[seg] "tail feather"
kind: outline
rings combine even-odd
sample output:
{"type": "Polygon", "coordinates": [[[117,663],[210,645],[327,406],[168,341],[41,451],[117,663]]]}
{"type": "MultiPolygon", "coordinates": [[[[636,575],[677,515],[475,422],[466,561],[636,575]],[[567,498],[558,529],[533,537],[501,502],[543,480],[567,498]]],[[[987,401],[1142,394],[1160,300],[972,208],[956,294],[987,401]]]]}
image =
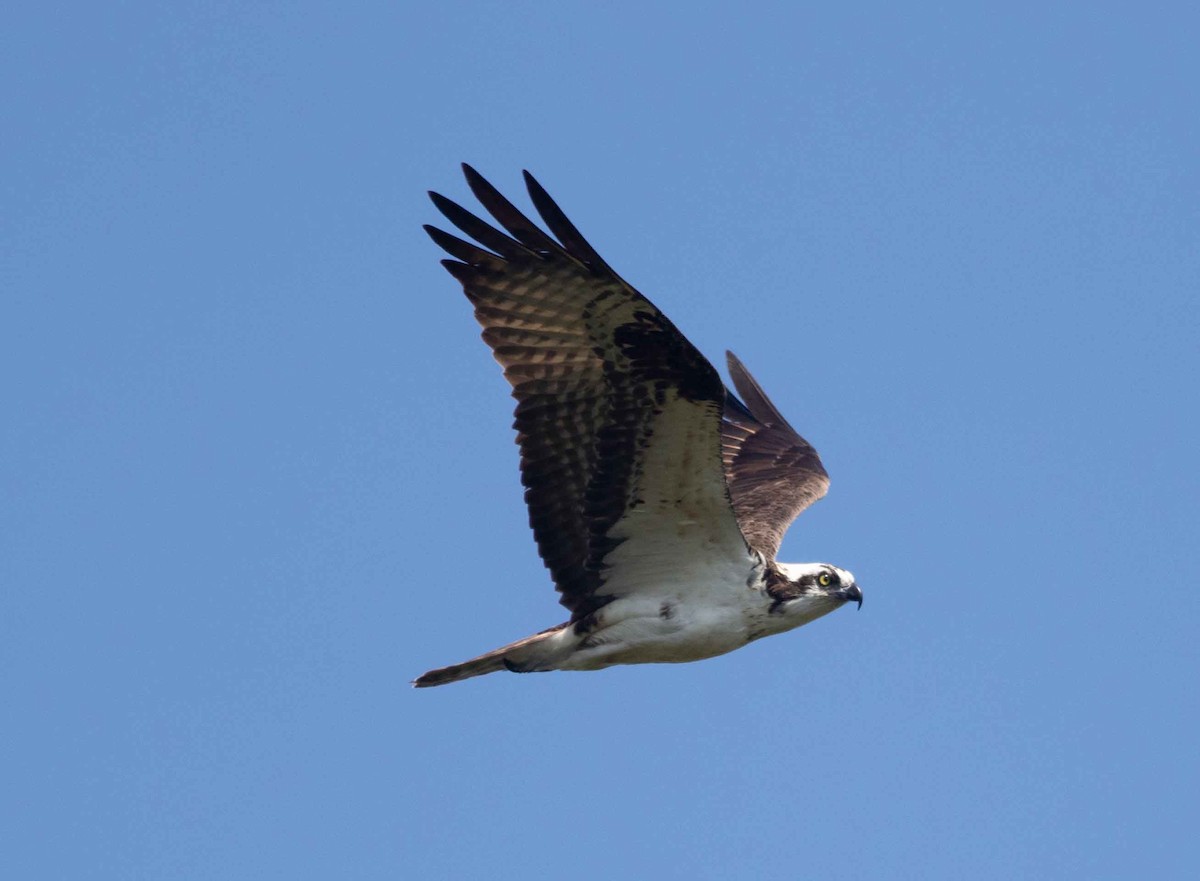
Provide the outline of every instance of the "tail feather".
{"type": "Polygon", "coordinates": [[[536,670],[554,669],[546,664],[556,659],[539,649],[543,648],[540,644],[564,629],[568,625],[562,624],[509,644],[464,662],[430,670],[412,681],[412,685],[418,688],[438,686],[506,669],[515,672],[532,672],[536,670]]]}
{"type": "Polygon", "coordinates": [[[431,670],[412,681],[413,686],[419,688],[437,686],[505,669],[503,650],[497,650],[465,662],[431,670]]]}

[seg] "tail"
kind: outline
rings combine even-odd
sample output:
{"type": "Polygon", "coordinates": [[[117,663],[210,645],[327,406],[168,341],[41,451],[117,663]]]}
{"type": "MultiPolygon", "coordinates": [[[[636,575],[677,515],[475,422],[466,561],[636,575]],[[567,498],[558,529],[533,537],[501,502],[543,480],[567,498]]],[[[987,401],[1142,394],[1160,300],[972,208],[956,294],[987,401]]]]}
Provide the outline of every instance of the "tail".
{"type": "Polygon", "coordinates": [[[552,639],[568,626],[564,623],[461,663],[431,670],[413,680],[412,685],[418,688],[438,686],[506,669],[515,672],[531,672],[555,669],[555,664],[567,656],[574,645],[554,645],[561,641],[552,639]]]}

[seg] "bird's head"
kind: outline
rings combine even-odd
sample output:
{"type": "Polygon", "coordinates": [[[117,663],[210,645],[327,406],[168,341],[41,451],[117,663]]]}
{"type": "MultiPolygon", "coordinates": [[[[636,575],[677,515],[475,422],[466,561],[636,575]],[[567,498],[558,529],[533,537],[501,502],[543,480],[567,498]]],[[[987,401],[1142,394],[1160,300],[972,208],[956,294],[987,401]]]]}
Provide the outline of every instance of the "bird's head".
{"type": "Polygon", "coordinates": [[[799,615],[810,620],[834,610],[847,602],[856,602],[861,609],[863,596],[851,572],[827,563],[805,563],[793,564],[777,563],[777,568],[787,580],[771,586],[770,590],[776,601],[776,610],[789,615],[799,615]]]}

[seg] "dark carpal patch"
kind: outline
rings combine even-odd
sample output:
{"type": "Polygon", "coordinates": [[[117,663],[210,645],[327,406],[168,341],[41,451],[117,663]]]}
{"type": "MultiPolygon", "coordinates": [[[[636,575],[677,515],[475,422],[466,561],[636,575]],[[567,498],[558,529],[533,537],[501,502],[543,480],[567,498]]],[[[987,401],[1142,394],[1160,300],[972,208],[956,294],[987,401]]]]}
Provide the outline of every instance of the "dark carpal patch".
{"type": "Polygon", "coordinates": [[[664,601],[660,606],[659,613],[659,617],[664,620],[669,620],[673,618],[675,614],[675,607],[669,602],[664,601]]]}
{"type": "Polygon", "coordinates": [[[655,391],[660,402],[666,389],[673,388],[686,400],[723,402],[725,390],[718,373],[697,349],[683,336],[666,316],[656,310],[635,312],[635,321],[616,328],[613,341],[629,361],[631,369],[655,391]]]}

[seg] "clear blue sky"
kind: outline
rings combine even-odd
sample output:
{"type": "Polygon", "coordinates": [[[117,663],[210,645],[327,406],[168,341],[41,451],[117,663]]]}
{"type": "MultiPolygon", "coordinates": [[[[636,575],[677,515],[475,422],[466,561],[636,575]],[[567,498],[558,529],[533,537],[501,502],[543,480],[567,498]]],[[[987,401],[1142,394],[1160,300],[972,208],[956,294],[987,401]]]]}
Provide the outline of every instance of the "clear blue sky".
{"type": "Polygon", "coordinates": [[[807,11],[797,4],[355,4],[38,4],[7,9],[0,42],[3,191],[0,219],[0,707],[0,875],[6,878],[825,878],[1185,877],[1197,872],[1199,604],[1197,583],[1200,217],[1197,15],[1189,6],[876,4],[807,11]],[[825,458],[833,489],[790,533],[782,559],[834,561],[858,574],[866,604],[703,664],[533,676],[497,675],[427,692],[407,687],[413,676],[563,620],[524,521],[506,387],[461,294],[418,227],[436,219],[426,188],[465,200],[464,159],[521,202],[519,169],[533,170],[610,263],[663,308],[711,359],[734,348],[825,458]]]}

